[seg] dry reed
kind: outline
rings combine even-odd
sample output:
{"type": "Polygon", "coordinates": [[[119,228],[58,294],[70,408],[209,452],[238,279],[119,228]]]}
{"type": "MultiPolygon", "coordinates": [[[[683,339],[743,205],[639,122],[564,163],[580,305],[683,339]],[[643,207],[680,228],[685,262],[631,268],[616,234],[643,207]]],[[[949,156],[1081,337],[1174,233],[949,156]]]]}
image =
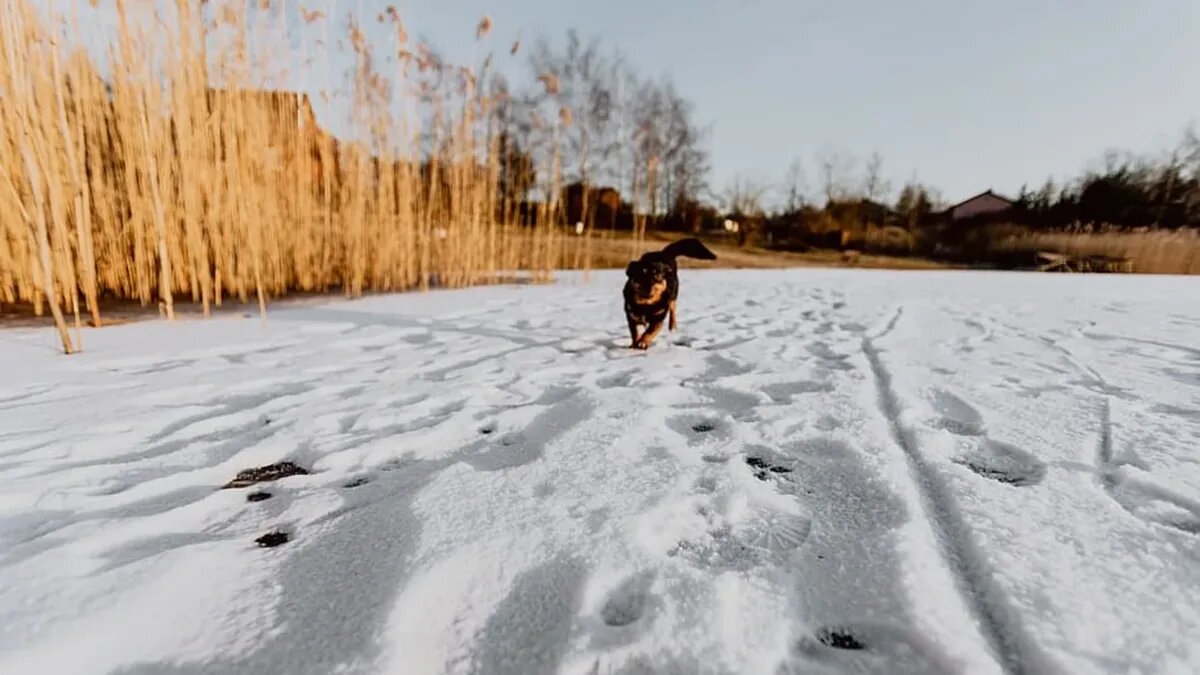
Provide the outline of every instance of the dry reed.
{"type": "Polygon", "coordinates": [[[1149,274],[1200,274],[1200,230],[1172,230],[1076,232],[1030,232],[998,238],[990,244],[990,250],[998,252],[1053,252],[1076,256],[1101,256],[1130,260],[1134,272],[1149,274]]]}
{"type": "MultiPolygon", "coordinates": [[[[30,0],[9,0],[0,8],[0,215],[0,303],[31,303],[39,316],[48,304],[68,354],[80,346],[67,327],[67,313],[100,326],[102,298],[158,305],[169,318],[181,298],[200,304],[205,314],[231,296],[245,302],[254,296],[264,316],[269,299],[293,291],[358,293],[463,286],[495,281],[510,271],[529,270],[537,280],[549,280],[555,268],[591,265],[584,237],[572,236],[561,221],[559,132],[571,122],[570,111],[561,111],[536,171],[541,200],[530,225],[518,225],[519,204],[499,187],[501,169],[497,99],[488,88],[490,55],[479,70],[442,63],[423,45],[410,50],[398,11],[389,7],[377,20],[392,24],[388,60],[353,22],[344,41],[353,52],[352,106],[357,141],[337,140],[320,127],[308,96],[267,89],[269,65],[303,61],[294,51],[270,52],[262,45],[283,44],[290,10],[308,27],[325,22],[326,49],[339,42],[323,12],[263,1],[251,13],[242,2],[206,3],[177,0],[169,12],[153,16],[153,38],[123,0],[99,3],[116,14],[117,28],[108,46],[108,78],[83,49],[67,49],[75,20],[39,14],[30,0]]],[[[477,40],[491,32],[491,20],[485,17],[474,28],[477,40]]]]}

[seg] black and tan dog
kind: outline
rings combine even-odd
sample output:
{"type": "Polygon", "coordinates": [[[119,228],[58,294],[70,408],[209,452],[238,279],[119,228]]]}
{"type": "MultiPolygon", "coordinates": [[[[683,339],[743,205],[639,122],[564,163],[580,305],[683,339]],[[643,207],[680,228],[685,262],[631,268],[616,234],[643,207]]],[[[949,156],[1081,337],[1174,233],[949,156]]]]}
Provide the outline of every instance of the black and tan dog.
{"type": "Polygon", "coordinates": [[[661,250],[647,253],[637,260],[630,262],[626,269],[627,281],[624,287],[624,307],[631,337],[631,348],[647,350],[668,319],[671,332],[677,328],[676,305],[679,290],[677,257],[681,256],[707,260],[716,260],[716,255],[704,246],[700,239],[688,238],[671,243],[661,250]],[[638,329],[642,325],[646,329],[639,335],[638,329]]]}

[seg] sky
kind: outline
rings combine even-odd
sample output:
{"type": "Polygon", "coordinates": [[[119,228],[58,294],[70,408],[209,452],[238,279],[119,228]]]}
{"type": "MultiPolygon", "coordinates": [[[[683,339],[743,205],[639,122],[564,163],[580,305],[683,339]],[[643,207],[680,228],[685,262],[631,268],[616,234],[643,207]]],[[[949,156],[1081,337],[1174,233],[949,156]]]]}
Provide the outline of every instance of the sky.
{"type": "MultiPolygon", "coordinates": [[[[353,10],[372,17],[390,3],[398,8],[411,38],[427,40],[452,62],[475,63],[489,47],[505,61],[512,39],[547,35],[561,45],[569,28],[622,52],[642,76],[669,76],[695,107],[696,121],[710,126],[711,186],[718,195],[736,178],[763,184],[782,184],[792,161],[802,159],[809,193],[819,192],[817,155],[857,156],[860,171],[870,153],[878,152],[894,191],[912,177],[935,188],[945,202],[955,202],[987,189],[1014,196],[1024,183],[1036,188],[1050,176],[1060,183],[1096,163],[1109,148],[1151,154],[1175,145],[1188,123],[1200,123],[1200,6],[1196,0],[1009,0],[1003,3],[978,0],[601,0],[284,0],[339,16],[353,10]],[[492,18],[494,30],[483,48],[474,39],[475,27],[484,14],[492,18]]],[[[298,65],[297,71],[322,82],[332,68],[320,63],[298,65]]],[[[86,0],[56,0],[62,6],[86,0]]]]}
{"type": "Polygon", "coordinates": [[[813,155],[841,151],[864,159],[877,150],[896,189],[911,176],[934,186],[951,203],[990,188],[1015,195],[1022,185],[1075,176],[1110,148],[1153,153],[1175,144],[1189,122],[1200,121],[1200,3],[1195,0],[1008,0],[1004,2],[969,0],[742,0],[616,0],[572,2],[548,0],[404,0],[396,3],[414,35],[425,36],[452,54],[455,42],[470,48],[473,28],[483,13],[491,16],[498,45],[516,34],[562,36],[571,27],[625,53],[643,75],[668,74],[696,107],[697,120],[711,124],[712,184],[717,191],[738,176],[761,182],[781,182],[794,158],[804,159],[810,190],[819,186],[813,155]]]}

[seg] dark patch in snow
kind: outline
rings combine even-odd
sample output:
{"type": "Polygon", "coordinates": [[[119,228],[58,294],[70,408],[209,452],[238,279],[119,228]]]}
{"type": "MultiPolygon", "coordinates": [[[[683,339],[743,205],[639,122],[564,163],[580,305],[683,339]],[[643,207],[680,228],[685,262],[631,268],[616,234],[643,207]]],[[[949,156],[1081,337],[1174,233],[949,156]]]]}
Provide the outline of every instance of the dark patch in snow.
{"type": "Polygon", "coordinates": [[[291,462],[285,461],[239,472],[233,480],[223,486],[223,489],[240,488],[263,482],[269,482],[296,475],[308,475],[309,471],[291,462]]]}
{"type": "Polygon", "coordinates": [[[707,433],[712,431],[716,428],[715,425],[703,422],[695,424],[691,427],[694,432],[701,433],[707,433]]]}
{"type": "Polygon", "coordinates": [[[360,487],[365,485],[369,483],[369,479],[365,477],[360,477],[352,480],[343,485],[344,488],[349,489],[360,487]]]}
{"type": "Polygon", "coordinates": [[[273,495],[267,492],[260,491],[258,492],[254,492],[247,494],[246,499],[249,502],[257,502],[264,501],[271,498],[273,495]]]}
{"type": "Polygon", "coordinates": [[[867,647],[850,633],[835,629],[825,629],[817,632],[817,638],[821,643],[838,649],[853,650],[861,650],[867,647]]]}
{"type": "Polygon", "coordinates": [[[783,474],[792,472],[792,468],[784,466],[776,465],[761,457],[755,456],[747,456],[744,461],[754,470],[754,476],[761,481],[766,481],[770,474],[783,474]]]}
{"type": "Polygon", "coordinates": [[[259,537],[254,541],[259,547],[270,548],[276,547],[288,542],[291,536],[288,533],[280,531],[273,531],[259,537]]]}
{"type": "Polygon", "coordinates": [[[796,655],[801,658],[787,665],[785,673],[794,674],[814,672],[903,673],[927,675],[946,675],[962,672],[962,665],[948,659],[940,645],[894,620],[883,622],[878,621],[842,623],[820,629],[811,635],[805,635],[798,641],[796,655]]]}

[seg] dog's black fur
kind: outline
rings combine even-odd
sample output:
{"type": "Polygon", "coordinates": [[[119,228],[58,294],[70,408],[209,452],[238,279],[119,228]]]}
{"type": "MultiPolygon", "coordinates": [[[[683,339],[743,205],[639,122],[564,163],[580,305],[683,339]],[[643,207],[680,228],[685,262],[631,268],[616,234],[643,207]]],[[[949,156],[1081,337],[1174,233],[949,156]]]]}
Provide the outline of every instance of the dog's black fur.
{"type": "Polygon", "coordinates": [[[671,243],[659,251],[647,253],[637,260],[630,262],[626,269],[627,281],[624,287],[624,307],[631,337],[631,348],[647,349],[661,330],[665,321],[669,320],[669,330],[674,331],[676,327],[676,303],[679,291],[677,257],[682,256],[706,260],[716,260],[716,255],[695,238],[688,238],[671,243]],[[638,326],[646,326],[645,330],[639,334],[638,326]]]}

